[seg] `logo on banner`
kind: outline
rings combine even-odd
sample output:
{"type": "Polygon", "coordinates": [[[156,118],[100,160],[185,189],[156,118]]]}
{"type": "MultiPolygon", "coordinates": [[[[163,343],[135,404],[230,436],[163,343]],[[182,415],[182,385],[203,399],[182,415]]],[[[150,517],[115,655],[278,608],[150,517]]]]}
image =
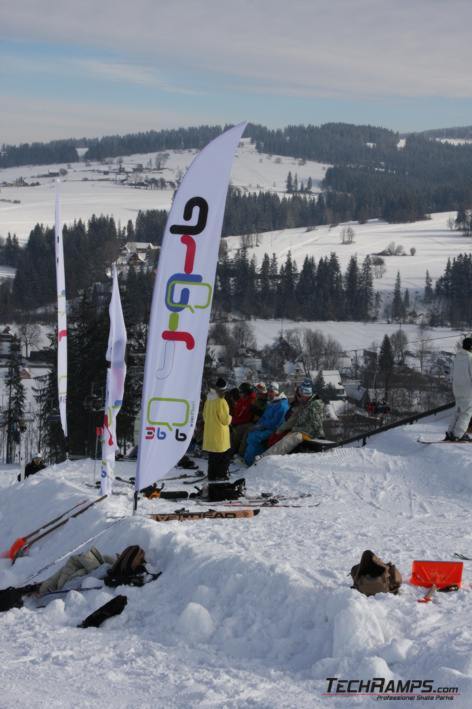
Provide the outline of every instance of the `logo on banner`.
{"type": "MultiPolygon", "coordinates": [[[[196,344],[194,334],[188,330],[184,330],[180,324],[181,313],[185,311],[193,315],[210,307],[213,291],[212,285],[203,281],[203,275],[194,272],[196,256],[198,251],[198,237],[204,230],[207,224],[209,206],[204,197],[191,197],[186,203],[183,212],[184,221],[189,222],[196,217],[196,224],[172,224],[169,230],[171,234],[178,236],[183,247],[182,254],[182,271],[169,276],[165,287],[164,304],[169,312],[167,328],[161,332],[161,337],[164,342],[163,360],[156,373],[157,378],[162,379],[168,378],[173,371],[175,347],[184,347],[190,351],[194,349],[196,344]]],[[[145,440],[164,440],[170,435],[180,442],[186,441],[187,436],[181,429],[193,422],[193,408],[188,400],[180,398],[151,397],[146,403],[146,416],[145,440]]]]}

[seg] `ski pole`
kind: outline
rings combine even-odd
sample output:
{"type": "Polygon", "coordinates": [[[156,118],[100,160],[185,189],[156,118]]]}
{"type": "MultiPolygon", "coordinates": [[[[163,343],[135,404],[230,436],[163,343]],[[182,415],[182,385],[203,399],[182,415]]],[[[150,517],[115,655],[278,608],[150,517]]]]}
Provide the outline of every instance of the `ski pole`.
{"type": "Polygon", "coordinates": [[[55,523],[78,507],[86,503],[88,499],[84,499],[55,518],[45,523],[35,530],[22,537],[16,539],[8,551],[4,552],[0,555],[1,558],[12,558],[21,546],[25,545],[30,538],[55,523]]]}
{"type": "Polygon", "coordinates": [[[19,555],[20,556],[36,542],[46,536],[53,531],[59,528],[65,524],[70,520],[78,516],[94,505],[101,501],[107,497],[107,495],[104,495],[93,501],[75,513],[67,517],[63,520],[49,529],[34,537],[27,540],[25,544],[18,549],[16,555],[12,559],[12,566],[15,562],[19,555]]]}

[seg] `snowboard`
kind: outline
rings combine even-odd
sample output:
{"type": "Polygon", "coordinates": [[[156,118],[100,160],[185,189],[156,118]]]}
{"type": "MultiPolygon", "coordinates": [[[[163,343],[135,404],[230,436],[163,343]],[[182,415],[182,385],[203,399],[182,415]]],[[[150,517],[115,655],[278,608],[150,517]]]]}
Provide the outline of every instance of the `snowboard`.
{"type": "Polygon", "coordinates": [[[166,513],[146,515],[146,517],[158,522],[177,521],[192,521],[204,519],[224,519],[247,518],[251,518],[259,514],[260,509],[251,509],[223,510],[225,511],[210,509],[205,511],[196,511],[192,512],[188,510],[179,510],[173,513],[166,513]]]}

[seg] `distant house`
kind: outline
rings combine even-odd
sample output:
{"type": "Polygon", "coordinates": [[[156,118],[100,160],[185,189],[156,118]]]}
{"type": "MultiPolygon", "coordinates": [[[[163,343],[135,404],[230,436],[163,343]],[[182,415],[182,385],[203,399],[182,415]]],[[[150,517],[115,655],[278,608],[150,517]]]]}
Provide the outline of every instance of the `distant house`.
{"type": "Polygon", "coordinates": [[[159,247],[149,242],[126,242],[122,249],[120,254],[116,262],[117,267],[119,271],[127,271],[131,266],[138,270],[142,268],[149,271],[154,265],[156,253],[158,252],[159,247]]]}
{"type": "Polygon", "coordinates": [[[358,407],[364,409],[367,404],[369,400],[369,393],[366,387],[364,387],[358,382],[346,382],[344,385],[345,390],[347,399],[349,402],[354,404],[358,407]]]}
{"type": "MultiPolygon", "coordinates": [[[[338,370],[322,370],[322,374],[325,385],[331,387],[335,390],[336,394],[336,400],[346,400],[346,392],[343,384],[341,380],[341,376],[338,370]]],[[[313,382],[315,381],[318,375],[319,370],[310,370],[310,376],[313,382]]]]}

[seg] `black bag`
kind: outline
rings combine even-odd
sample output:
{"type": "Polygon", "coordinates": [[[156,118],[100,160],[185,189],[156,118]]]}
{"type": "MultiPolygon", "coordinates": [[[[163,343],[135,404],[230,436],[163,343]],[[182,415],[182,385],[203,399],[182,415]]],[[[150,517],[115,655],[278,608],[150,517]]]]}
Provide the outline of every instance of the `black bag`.
{"type": "Polygon", "coordinates": [[[131,585],[138,585],[136,582],[138,578],[143,576],[146,572],[145,561],[145,554],[143,549],[137,545],[133,545],[126,548],[120,555],[108,572],[104,580],[105,585],[113,587],[124,584],[131,585]]]}
{"type": "Polygon", "coordinates": [[[207,501],[211,502],[215,502],[238,499],[244,496],[246,491],[246,486],[245,479],[241,478],[234,482],[210,483],[208,485],[207,501]]]}
{"type": "Polygon", "coordinates": [[[121,614],[127,604],[127,597],[123,595],[118,595],[85,618],[77,627],[81,628],[98,627],[106,620],[111,617],[121,614]]]}
{"type": "Polygon", "coordinates": [[[0,612],[4,612],[14,608],[19,608],[23,607],[23,596],[26,595],[37,592],[39,589],[40,584],[32,584],[19,588],[9,587],[0,591],[0,612]]]}

